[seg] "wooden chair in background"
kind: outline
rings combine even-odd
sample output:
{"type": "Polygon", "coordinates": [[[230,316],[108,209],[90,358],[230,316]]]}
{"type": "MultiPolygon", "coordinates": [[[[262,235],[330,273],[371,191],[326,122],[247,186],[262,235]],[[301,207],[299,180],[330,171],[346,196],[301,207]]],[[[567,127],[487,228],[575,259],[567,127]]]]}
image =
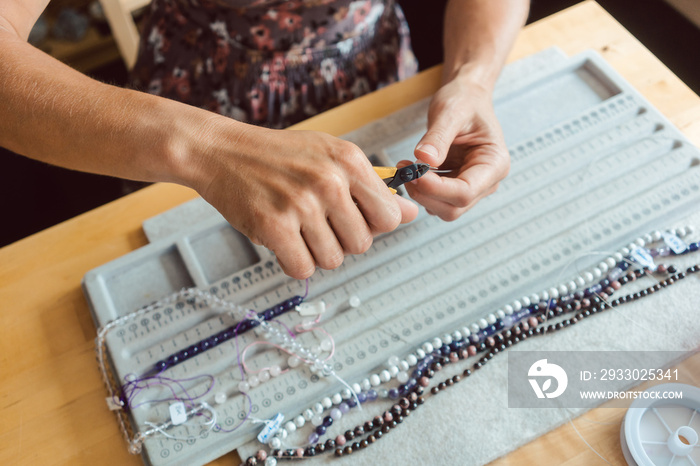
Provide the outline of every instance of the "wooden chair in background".
{"type": "Polygon", "coordinates": [[[103,9],[110,26],[117,45],[128,70],[134,66],[137,56],[139,43],[139,33],[134,20],[133,13],[141,9],[149,4],[151,0],[100,0],[103,9]]]}

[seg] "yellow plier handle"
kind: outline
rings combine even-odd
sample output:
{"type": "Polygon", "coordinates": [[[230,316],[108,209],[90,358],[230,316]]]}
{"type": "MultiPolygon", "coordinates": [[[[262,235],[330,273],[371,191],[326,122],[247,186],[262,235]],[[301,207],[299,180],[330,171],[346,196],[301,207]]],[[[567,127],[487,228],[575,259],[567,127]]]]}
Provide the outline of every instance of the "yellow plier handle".
{"type": "MultiPolygon", "coordinates": [[[[395,176],[397,169],[398,171],[397,167],[379,167],[375,166],[374,169],[377,174],[385,181],[388,179],[393,179],[395,176]]],[[[389,187],[392,194],[396,194],[397,190],[393,188],[389,187]]]]}

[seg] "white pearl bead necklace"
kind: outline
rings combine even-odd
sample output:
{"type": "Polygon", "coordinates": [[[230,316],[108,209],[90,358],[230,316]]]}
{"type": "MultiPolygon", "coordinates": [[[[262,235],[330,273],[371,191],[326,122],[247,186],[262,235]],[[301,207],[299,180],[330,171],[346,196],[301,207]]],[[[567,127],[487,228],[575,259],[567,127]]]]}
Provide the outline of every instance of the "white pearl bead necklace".
{"type": "MultiPolygon", "coordinates": [[[[639,238],[603,260],[597,265],[566,282],[512,302],[468,326],[463,326],[453,332],[426,341],[403,359],[395,355],[389,357],[385,368],[351,385],[352,390],[357,393],[377,388],[395,378],[400,383],[406,383],[409,379],[408,369],[432,352],[463,338],[469,338],[470,335],[496,323],[498,319],[503,319],[529,306],[566,296],[594,281],[601,279],[603,275],[614,271],[617,264],[629,254],[631,249],[659,241],[663,237],[658,230],[639,238]]],[[[292,422],[288,422],[269,443],[272,448],[280,448],[283,439],[310,420],[313,425],[317,426],[323,424],[323,413],[331,408],[331,417],[335,420],[342,418],[342,413],[337,407],[342,401],[350,398],[352,394],[347,388],[341,392],[322,399],[320,403],[314,403],[313,408],[308,408],[292,422]]],[[[691,227],[670,230],[681,238],[693,231],[691,227]]],[[[388,398],[388,389],[377,389],[379,398],[388,398]]],[[[290,367],[292,362],[290,357],[290,367]]]]}

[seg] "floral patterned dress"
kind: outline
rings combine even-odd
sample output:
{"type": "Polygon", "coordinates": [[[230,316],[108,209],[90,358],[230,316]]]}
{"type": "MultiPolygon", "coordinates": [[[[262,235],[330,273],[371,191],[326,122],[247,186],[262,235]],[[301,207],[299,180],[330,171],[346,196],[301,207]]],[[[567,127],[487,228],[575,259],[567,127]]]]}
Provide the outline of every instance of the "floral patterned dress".
{"type": "Polygon", "coordinates": [[[134,86],[139,89],[213,111],[249,123],[276,128],[282,128],[415,73],[418,66],[410,46],[409,32],[402,11],[394,0],[154,0],[142,33],[139,56],[132,74],[134,86]]]}

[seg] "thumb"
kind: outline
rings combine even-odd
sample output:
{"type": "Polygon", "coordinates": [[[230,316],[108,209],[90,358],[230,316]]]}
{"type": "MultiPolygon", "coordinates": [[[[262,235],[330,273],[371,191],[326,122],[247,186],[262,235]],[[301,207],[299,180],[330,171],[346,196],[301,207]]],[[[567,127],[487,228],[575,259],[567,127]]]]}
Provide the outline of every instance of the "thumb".
{"type": "Polygon", "coordinates": [[[429,123],[427,131],[414,150],[414,154],[417,159],[434,167],[439,167],[445,160],[450,147],[457,135],[459,127],[454,119],[450,119],[447,116],[436,118],[429,123]]]}

